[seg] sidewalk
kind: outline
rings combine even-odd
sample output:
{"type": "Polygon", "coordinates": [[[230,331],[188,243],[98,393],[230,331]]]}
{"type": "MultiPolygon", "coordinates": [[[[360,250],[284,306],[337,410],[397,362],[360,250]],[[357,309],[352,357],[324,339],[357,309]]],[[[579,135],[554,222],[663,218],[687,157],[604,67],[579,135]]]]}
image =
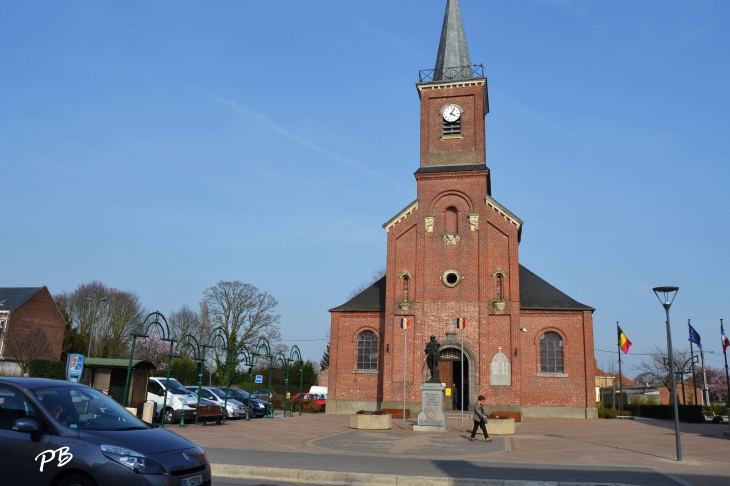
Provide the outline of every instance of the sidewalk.
{"type": "MultiPolygon", "coordinates": [[[[629,421],[607,420],[534,420],[518,423],[515,436],[495,436],[492,443],[467,441],[471,422],[465,421],[465,433],[459,420],[450,421],[451,431],[447,434],[420,434],[408,430],[413,421],[407,421],[406,431],[402,427],[402,421],[394,419],[392,431],[355,431],[348,428],[349,416],[306,414],[293,417],[229,422],[221,426],[168,427],[170,430],[194,441],[206,449],[216,475],[233,474],[252,474],[257,471],[272,480],[309,481],[332,484],[351,484],[357,482],[357,474],[379,474],[378,484],[407,484],[406,478],[423,477],[433,484],[456,484],[446,478],[473,478],[496,480],[487,484],[502,484],[501,480],[519,481],[644,484],[684,484],[717,486],[730,484],[730,441],[722,437],[728,425],[704,424],[681,424],[684,462],[676,462],[673,422],[647,419],[629,421]]],[[[370,477],[364,484],[373,484],[375,477],[370,477]]],[[[419,478],[418,483],[425,486],[424,478],[419,478]]]]}

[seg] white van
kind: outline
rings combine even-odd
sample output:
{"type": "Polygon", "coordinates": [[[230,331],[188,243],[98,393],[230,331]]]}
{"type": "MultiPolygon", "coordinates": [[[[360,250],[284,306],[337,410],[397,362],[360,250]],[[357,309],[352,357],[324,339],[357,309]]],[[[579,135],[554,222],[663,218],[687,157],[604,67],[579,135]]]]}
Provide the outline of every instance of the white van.
{"type": "MultiPolygon", "coordinates": [[[[184,388],[176,379],[169,378],[169,388],[166,400],[166,409],[164,415],[165,424],[179,421],[182,413],[185,413],[185,420],[194,420],[196,414],[197,402],[197,397],[184,388]]],[[[147,400],[156,403],[155,418],[159,419],[162,410],[165,388],[165,378],[155,377],[150,377],[148,384],[147,400]]]]}
{"type": "Polygon", "coordinates": [[[325,400],[327,399],[328,389],[328,387],[318,386],[311,386],[309,393],[318,395],[322,395],[325,400]]]}

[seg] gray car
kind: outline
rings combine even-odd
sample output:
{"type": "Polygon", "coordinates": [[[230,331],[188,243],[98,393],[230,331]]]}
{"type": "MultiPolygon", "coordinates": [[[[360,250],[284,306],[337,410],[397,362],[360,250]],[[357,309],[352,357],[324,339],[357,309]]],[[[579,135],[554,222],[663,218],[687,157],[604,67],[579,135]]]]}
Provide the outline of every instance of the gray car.
{"type": "Polygon", "coordinates": [[[63,381],[37,378],[0,378],[0,482],[5,486],[174,486],[211,486],[211,468],[204,451],[193,443],[171,432],[143,423],[111,398],[88,386],[63,381]]]}

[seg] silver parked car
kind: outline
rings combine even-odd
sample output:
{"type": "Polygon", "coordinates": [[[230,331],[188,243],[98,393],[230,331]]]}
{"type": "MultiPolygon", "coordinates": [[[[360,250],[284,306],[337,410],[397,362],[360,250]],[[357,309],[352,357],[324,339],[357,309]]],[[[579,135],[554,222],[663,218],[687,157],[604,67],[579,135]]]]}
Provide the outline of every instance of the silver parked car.
{"type": "MultiPolygon", "coordinates": [[[[200,390],[200,400],[204,399],[219,404],[222,408],[225,406],[227,410],[227,416],[230,418],[245,418],[247,413],[247,407],[242,403],[237,400],[229,398],[226,403],[225,396],[225,392],[219,388],[203,386],[200,390]]],[[[197,396],[198,390],[198,386],[188,386],[185,388],[196,396],[197,396]]]]}

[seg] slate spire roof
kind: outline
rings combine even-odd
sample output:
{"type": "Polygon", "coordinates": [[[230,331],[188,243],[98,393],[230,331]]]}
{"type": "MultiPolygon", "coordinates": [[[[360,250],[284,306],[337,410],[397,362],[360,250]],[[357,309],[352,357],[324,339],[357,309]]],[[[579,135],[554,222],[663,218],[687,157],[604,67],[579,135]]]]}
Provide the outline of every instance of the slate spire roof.
{"type": "Polygon", "coordinates": [[[448,0],[445,13],[433,80],[438,81],[444,79],[466,79],[471,78],[473,73],[471,68],[460,70],[449,70],[449,68],[454,68],[471,66],[471,62],[461,15],[458,0],[448,0]]]}

